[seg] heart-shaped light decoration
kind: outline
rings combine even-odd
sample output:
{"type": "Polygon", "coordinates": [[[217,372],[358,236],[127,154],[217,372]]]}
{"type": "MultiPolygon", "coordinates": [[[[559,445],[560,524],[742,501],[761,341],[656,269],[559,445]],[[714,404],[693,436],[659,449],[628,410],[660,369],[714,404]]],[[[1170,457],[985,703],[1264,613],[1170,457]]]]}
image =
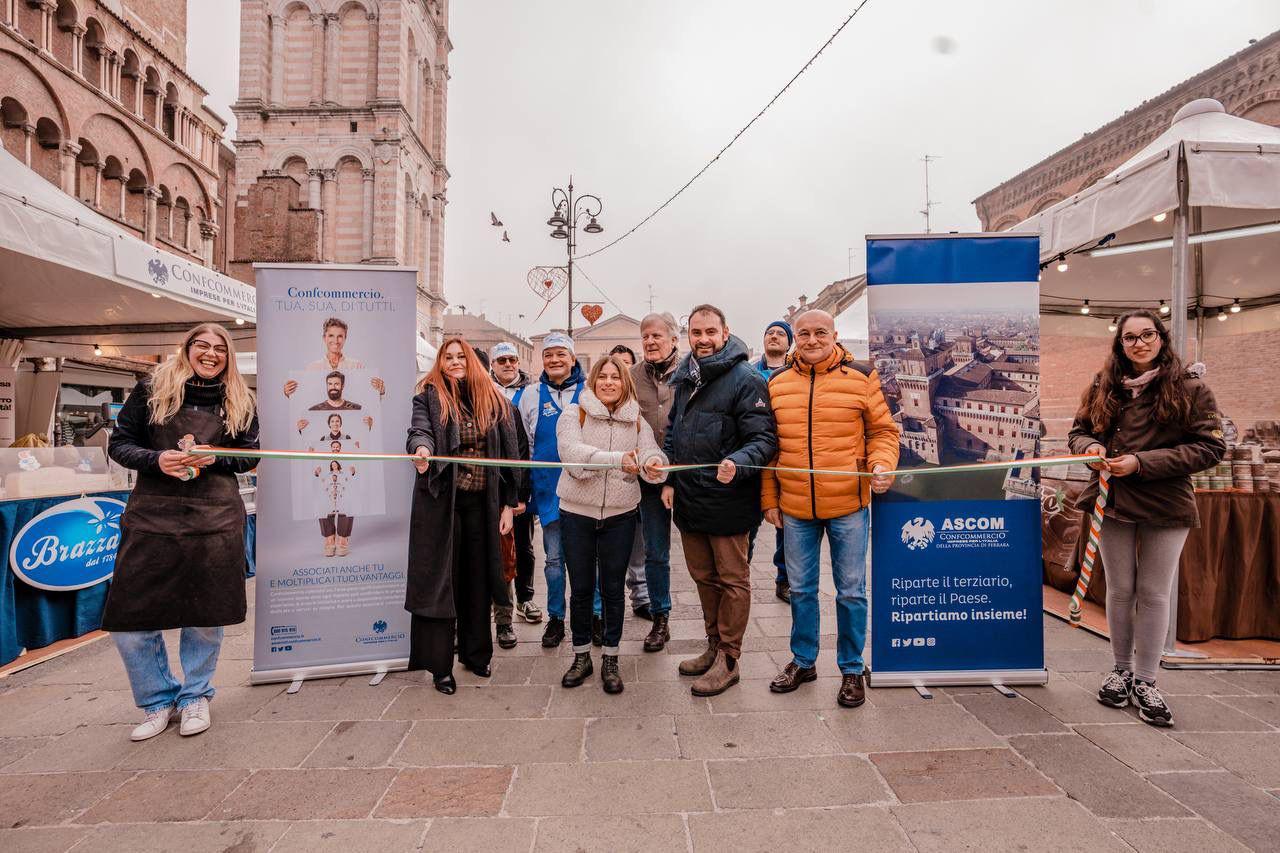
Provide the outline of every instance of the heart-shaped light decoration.
{"type": "Polygon", "coordinates": [[[582,305],[580,310],[583,317],[592,325],[599,320],[603,313],[602,306],[595,304],[582,305]]]}

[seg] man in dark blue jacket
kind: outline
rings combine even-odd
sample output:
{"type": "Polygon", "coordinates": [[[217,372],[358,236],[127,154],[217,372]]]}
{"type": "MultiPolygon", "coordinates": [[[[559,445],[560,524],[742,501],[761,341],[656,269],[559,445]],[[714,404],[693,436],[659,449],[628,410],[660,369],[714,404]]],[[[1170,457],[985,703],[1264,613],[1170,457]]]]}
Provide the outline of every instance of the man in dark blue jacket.
{"type": "Polygon", "coordinates": [[[750,609],[751,592],[747,549],[749,532],[760,520],[760,466],[770,465],[777,451],[777,439],[767,386],[750,361],[746,345],[730,333],[722,310],[710,305],[699,305],[690,312],[688,330],[689,352],[670,381],[675,393],[663,449],[673,464],[703,464],[716,466],[675,472],[661,495],[681,533],[686,562],[698,589],[708,640],[707,651],[680,664],[680,674],[698,676],[691,687],[694,696],[718,695],[739,681],[738,660],[750,609]]]}

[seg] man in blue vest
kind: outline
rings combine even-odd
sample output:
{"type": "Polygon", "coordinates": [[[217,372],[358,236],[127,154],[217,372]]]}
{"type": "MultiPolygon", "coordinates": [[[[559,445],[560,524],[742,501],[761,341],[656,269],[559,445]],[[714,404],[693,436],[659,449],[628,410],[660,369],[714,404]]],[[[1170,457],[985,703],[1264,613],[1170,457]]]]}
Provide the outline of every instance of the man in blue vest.
{"type": "MultiPolygon", "coordinates": [[[[586,379],[576,360],[573,340],[564,333],[554,332],[544,338],[542,352],[543,371],[538,382],[525,388],[518,405],[532,448],[531,458],[536,461],[559,461],[556,432],[558,420],[565,407],[577,403],[586,379]]],[[[548,589],[547,624],[542,640],[543,647],[554,648],[562,642],[565,634],[566,586],[559,514],[559,504],[556,489],[560,475],[559,468],[535,468],[530,473],[533,509],[538,516],[542,527],[545,562],[544,571],[548,589]]]]}
{"type": "MultiPolygon", "coordinates": [[[[527,510],[515,516],[513,530],[516,553],[516,576],[514,580],[514,595],[509,589],[507,599],[515,602],[514,612],[528,623],[542,622],[542,612],[534,602],[533,574],[535,559],[532,537],[533,533],[533,510],[529,507],[530,497],[527,484],[518,498],[527,510]]],[[[489,354],[492,378],[501,392],[517,410],[532,381],[526,372],[521,369],[519,353],[510,342],[500,342],[491,349],[489,354]]],[[[515,636],[511,625],[513,612],[511,607],[494,604],[494,614],[500,647],[509,648],[515,646],[515,636]]]]}

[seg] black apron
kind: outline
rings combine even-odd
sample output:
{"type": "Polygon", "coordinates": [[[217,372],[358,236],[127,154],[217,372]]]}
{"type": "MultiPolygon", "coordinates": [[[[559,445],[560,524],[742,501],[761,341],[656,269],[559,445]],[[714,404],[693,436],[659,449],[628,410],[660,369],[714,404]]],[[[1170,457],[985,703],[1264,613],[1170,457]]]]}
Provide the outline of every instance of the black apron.
{"type": "MultiPolygon", "coordinates": [[[[204,468],[194,480],[183,481],[159,472],[141,472],[121,520],[121,538],[102,622],[103,631],[140,631],[192,627],[213,627],[242,623],[246,616],[244,527],[246,515],[235,474],[204,468]]],[[[150,426],[152,449],[179,449],[179,442],[189,434],[197,444],[222,445],[227,437],[221,414],[185,406],[167,424],[150,426]]]]}

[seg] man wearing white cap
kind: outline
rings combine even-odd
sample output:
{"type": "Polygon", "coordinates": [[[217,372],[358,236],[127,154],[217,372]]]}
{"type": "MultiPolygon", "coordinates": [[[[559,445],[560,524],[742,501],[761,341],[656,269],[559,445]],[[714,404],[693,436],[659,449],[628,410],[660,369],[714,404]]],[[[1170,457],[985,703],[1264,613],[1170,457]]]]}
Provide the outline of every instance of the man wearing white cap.
{"type": "MultiPolygon", "coordinates": [[[[544,338],[542,352],[543,371],[538,382],[526,388],[518,405],[532,448],[531,458],[536,461],[559,461],[556,432],[559,416],[566,406],[577,403],[586,379],[576,360],[573,340],[565,333],[553,332],[544,338]]],[[[560,533],[559,503],[556,490],[561,471],[557,468],[536,468],[531,471],[532,503],[542,525],[545,562],[544,570],[548,588],[547,623],[542,640],[543,647],[552,648],[563,642],[565,631],[566,583],[560,533]]]]}
{"type": "MultiPolygon", "coordinates": [[[[513,530],[516,552],[516,576],[514,582],[514,596],[508,594],[508,599],[515,602],[515,612],[530,624],[542,621],[542,612],[534,602],[533,574],[535,558],[532,540],[534,513],[531,507],[515,516],[513,530]]],[[[491,348],[489,353],[492,378],[501,391],[517,410],[532,381],[528,374],[521,369],[519,354],[514,345],[508,342],[500,342],[491,348]]],[[[510,612],[500,612],[500,605],[495,605],[495,620],[498,626],[500,645],[502,641],[503,625],[510,632],[510,612]]],[[[520,501],[527,506],[531,500],[527,485],[521,489],[520,501]]]]}

